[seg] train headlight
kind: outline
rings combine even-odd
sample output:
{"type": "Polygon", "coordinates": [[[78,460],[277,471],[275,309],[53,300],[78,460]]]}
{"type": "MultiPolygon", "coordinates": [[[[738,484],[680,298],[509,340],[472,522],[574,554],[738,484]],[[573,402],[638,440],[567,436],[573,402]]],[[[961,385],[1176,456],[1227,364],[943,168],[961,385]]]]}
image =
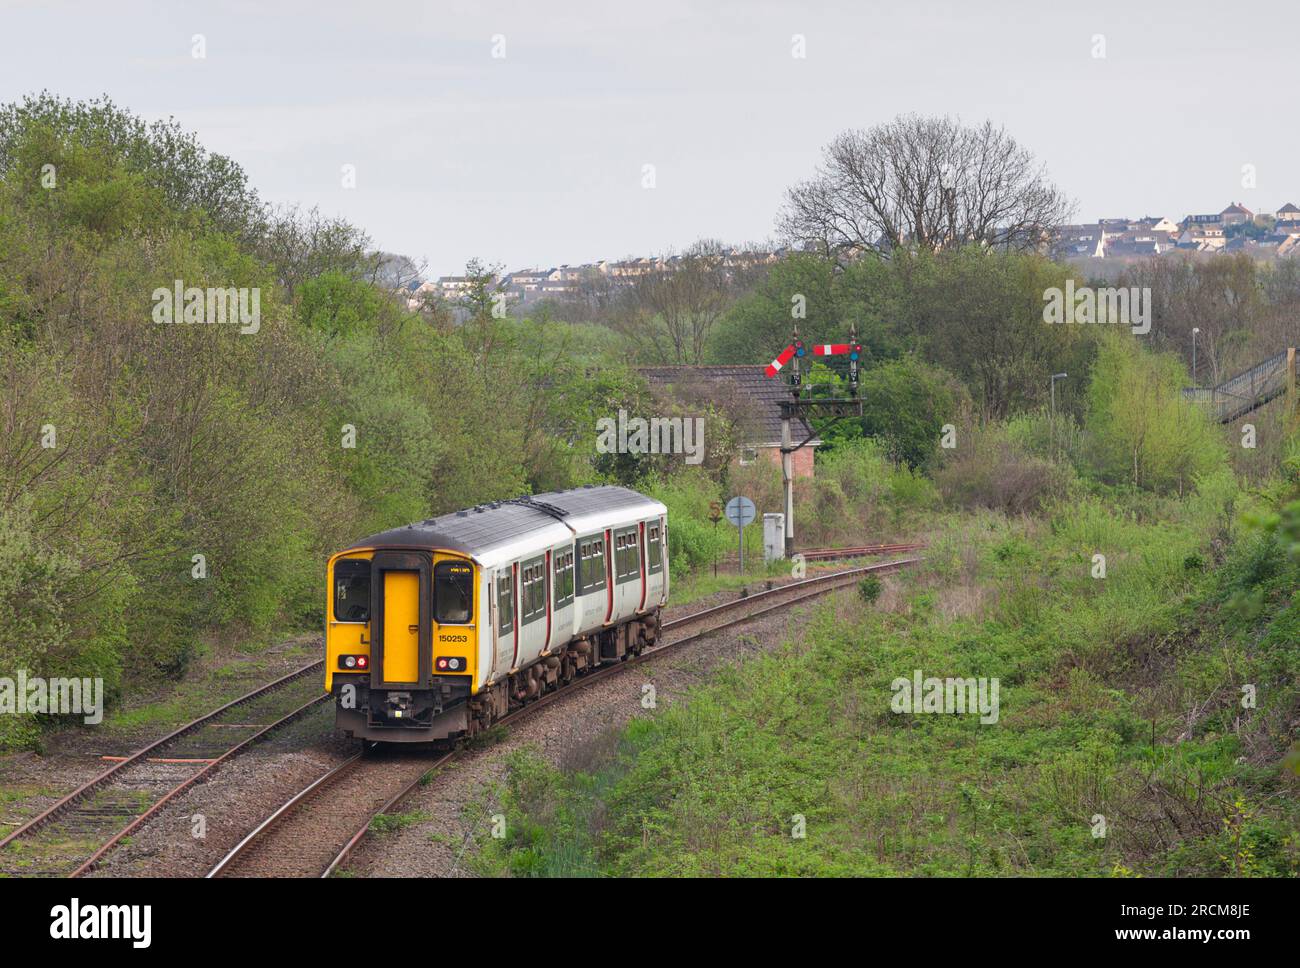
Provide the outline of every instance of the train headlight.
{"type": "Polygon", "coordinates": [[[349,655],[342,657],[342,661],[345,668],[355,668],[357,664],[356,656],[349,655]]]}

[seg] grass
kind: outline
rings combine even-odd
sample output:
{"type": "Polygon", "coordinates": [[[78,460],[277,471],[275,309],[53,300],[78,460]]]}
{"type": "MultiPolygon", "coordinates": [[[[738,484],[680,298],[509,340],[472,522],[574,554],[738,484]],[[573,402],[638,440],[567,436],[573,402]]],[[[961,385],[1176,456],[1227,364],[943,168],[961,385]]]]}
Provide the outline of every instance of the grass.
{"type": "MultiPolygon", "coordinates": [[[[168,689],[166,696],[153,702],[112,709],[106,713],[103,726],[107,730],[135,731],[145,728],[163,729],[180,725],[263,684],[270,676],[270,663],[265,654],[267,643],[259,638],[256,642],[257,657],[251,660],[235,659],[192,674],[168,689]]],[[[315,643],[292,643],[282,651],[286,657],[302,657],[304,663],[318,655],[319,650],[315,643]]],[[[250,648],[242,644],[234,650],[241,654],[250,653],[250,648]]]]}
{"type": "MultiPolygon", "coordinates": [[[[685,605],[721,592],[735,592],[747,585],[751,586],[769,579],[784,580],[795,578],[794,565],[788,560],[778,560],[769,564],[748,568],[745,574],[724,573],[714,576],[711,569],[698,571],[681,578],[674,576],[671,581],[669,607],[685,605]]],[[[883,561],[888,559],[874,556],[833,562],[820,562],[805,566],[802,577],[810,577],[883,561]]]]}
{"type": "Polygon", "coordinates": [[[391,814],[381,814],[376,816],[371,820],[369,828],[371,832],[380,835],[390,834],[406,828],[416,823],[424,822],[432,819],[432,815],[422,811],[410,811],[405,813],[391,814]]]}
{"type": "Polygon", "coordinates": [[[1295,775],[1281,768],[1296,710],[1300,612],[1295,566],[1272,560],[1256,539],[1242,539],[1216,570],[1225,525],[1221,503],[1198,496],[1132,508],[1087,503],[1032,520],[985,513],[948,517],[933,538],[925,567],[870,605],[854,596],[820,606],[803,640],[719,674],[652,718],[635,720],[622,733],[617,752],[584,772],[563,774],[531,754],[517,754],[500,801],[510,824],[507,838],[480,841],[476,863],[481,872],[516,875],[750,875],[1101,876],[1122,875],[1293,876],[1300,872],[1300,812],[1295,775]],[[985,725],[975,716],[894,713],[891,683],[916,669],[927,675],[985,677],[999,681],[999,722],[985,725]],[[955,586],[977,592],[978,608],[948,608],[955,586]],[[1259,705],[1247,711],[1240,704],[1243,683],[1254,684],[1259,705]],[[1263,603],[1255,611],[1230,606],[1245,590],[1263,603]],[[1096,577],[1096,554],[1106,557],[1105,578],[1096,577]]]}

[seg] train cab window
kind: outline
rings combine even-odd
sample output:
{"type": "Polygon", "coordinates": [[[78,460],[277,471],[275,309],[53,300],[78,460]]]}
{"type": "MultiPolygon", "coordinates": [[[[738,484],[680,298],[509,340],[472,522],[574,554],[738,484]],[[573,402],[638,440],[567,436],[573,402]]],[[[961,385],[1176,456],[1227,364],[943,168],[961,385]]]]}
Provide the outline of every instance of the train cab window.
{"type": "Polygon", "coordinates": [[[511,575],[507,573],[497,577],[497,589],[498,634],[509,634],[513,629],[514,610],[513,605],[513,583],[511,575]]]}
{"type": "Polygon", "coordinates": [[[471,565],[458,562],[443,561],[435,566],[434,577],[435,619],[440,624],[467,624],[471,621],[473,597],[473,580],[474,570],[471,565]]]}
{"type": "Polygon", "coordinates": [[[662,549],[660,529],[659,524],[652,524],[647,527],[647,568],[650,573],[657,573],[661,571],[662,565],[662,549]]]}
{"type": "Polygon", "coordinates": [[[334,568],[334,616],[337,621],[365,623],[369,621],[371,578],[371,562],[367,560],[350,559],[337,561],[334,568]]]}

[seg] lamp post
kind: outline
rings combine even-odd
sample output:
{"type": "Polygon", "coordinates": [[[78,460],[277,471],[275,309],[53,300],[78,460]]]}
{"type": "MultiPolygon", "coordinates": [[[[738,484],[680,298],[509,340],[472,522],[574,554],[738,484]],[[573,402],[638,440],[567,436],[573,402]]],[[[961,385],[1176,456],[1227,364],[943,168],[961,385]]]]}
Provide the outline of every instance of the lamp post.
{"type": "Polygon", "coordinates": [[[1051,404],[1053,420],[1055,420],[1056,412],[1056,405],[1055,384],[1057,380],[1066,378],[1068,374],[1064,372],[1051,375],[1051,404]]]}
{"type": "Polygon", "coordinates": [[[1051,393],[1051,429],[1053,440],[1054,455],[1059,456],[1059,444],[1056,426],[1056,402],[1055,385],[1057,380],[1066,378],[1068,374],[1064,372],[1051,375],[1050,385],[1051,393]]]}
{"type": "Polygon", "coordinates": [[[1192,334],[1192,369],[1193,385],[1199,387],[1199,382],[1197,376],[1197,346],[1196,337],[1199,332],[1199,327],[1193,327],[1191,332],[1192,334]]]}

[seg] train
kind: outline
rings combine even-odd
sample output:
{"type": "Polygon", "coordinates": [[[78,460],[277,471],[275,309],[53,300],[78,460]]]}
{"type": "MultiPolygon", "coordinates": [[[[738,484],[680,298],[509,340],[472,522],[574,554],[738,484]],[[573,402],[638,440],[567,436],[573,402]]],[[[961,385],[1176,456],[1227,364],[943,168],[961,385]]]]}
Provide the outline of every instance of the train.
{"type": "Polygon", "coordinates": [[[623,486],[590,485],[478,505],[367,537],[328,558],[325,636],[325,691],[334,698],[336,729],[342,736],[383,743],[449,743],[481,733],[510,712],[598,668],[637,655],[656,642],[669,589],[668,509],[660,502],[623,486]]]}

